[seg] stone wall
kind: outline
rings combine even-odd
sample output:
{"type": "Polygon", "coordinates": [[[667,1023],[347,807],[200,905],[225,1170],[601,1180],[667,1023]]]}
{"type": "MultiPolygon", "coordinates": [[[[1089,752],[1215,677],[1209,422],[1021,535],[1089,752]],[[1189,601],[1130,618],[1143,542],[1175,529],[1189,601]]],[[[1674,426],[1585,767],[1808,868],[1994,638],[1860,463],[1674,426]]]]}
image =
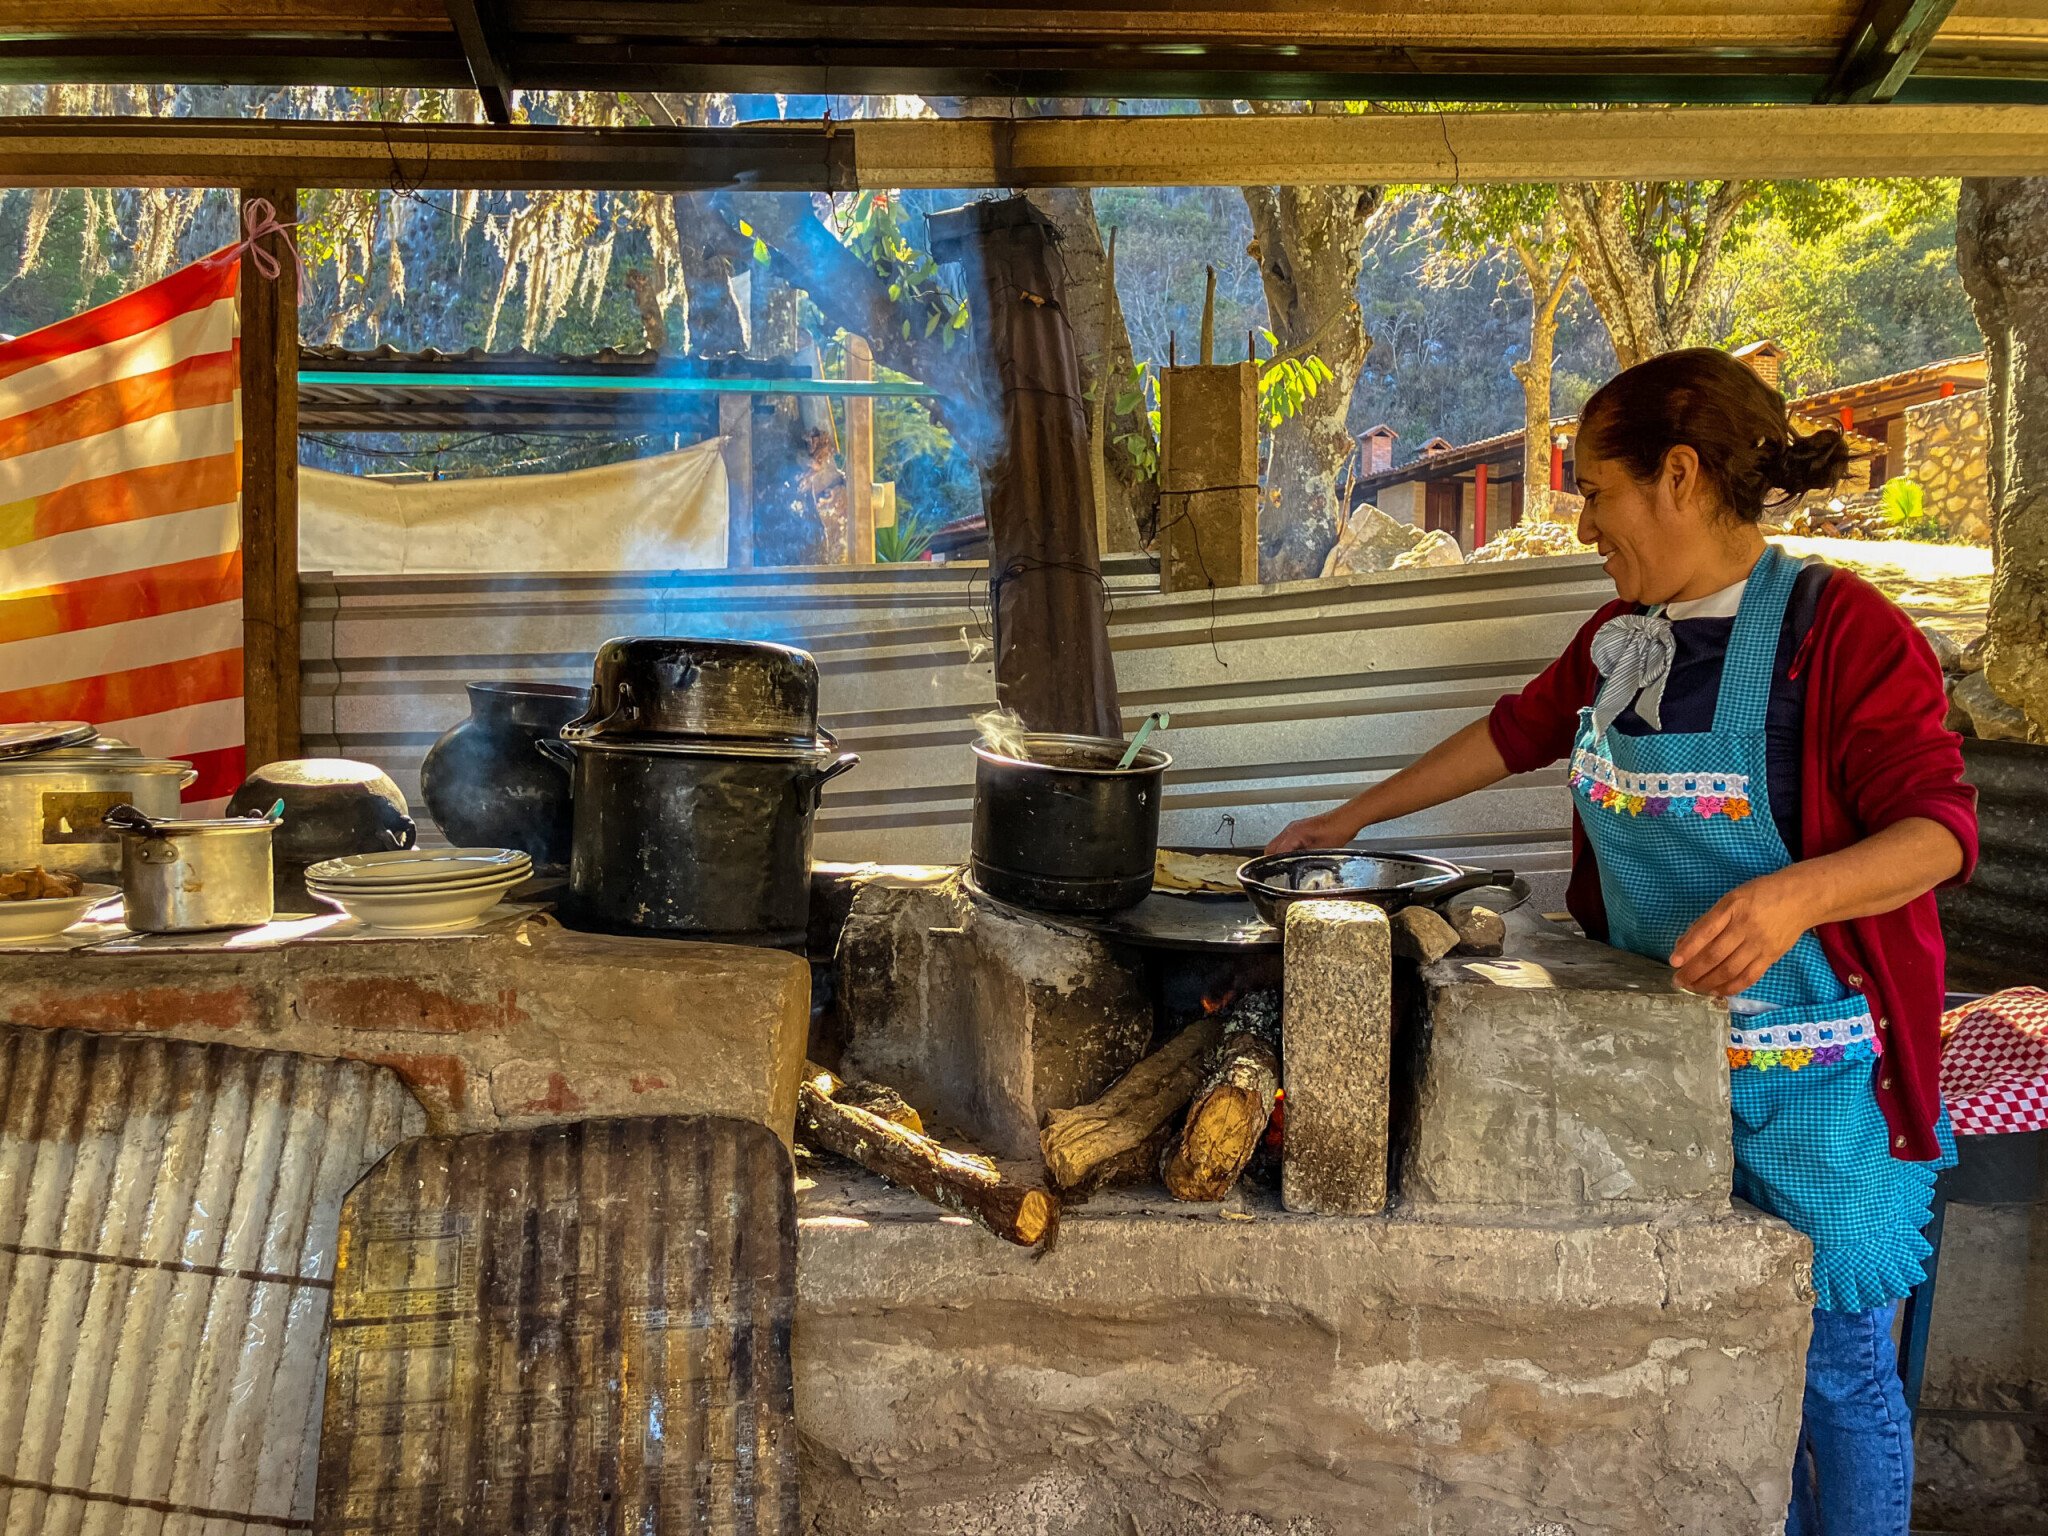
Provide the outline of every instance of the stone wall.
{"type": "Polygon", "coordinates": [[[392,1068],[421,1101],[435,1134],[617,1114],[720,1114],[760,1121],[789,1141],[809,1019],[809,971],[802,959],[770,949],[594,936],[562,928],[549,919],[515,914],[480,932],[432,937],[310,938],[264,943],[262,932],[117,941],[92,949],[0,950],[0,1022],[39,1027],[127,1032],[369,1061],[392,1068]]]}
{"type": "Polygon", "coordinates": [[[1804,1239],[1748,1210],[1712,1217],[1549,1222],[1518,1216],[1291,1217],[1260,1197],[1217,1210],[1103,1197],[1068,1216],[1053,1250],[1040,1256],[1008,1248],[867,1177],[815,1164],[801,1200],[795,1374],[809,1536],[1019,1536],[1421,1536],[1523,1536],[1533,1531],[1764,1536],[1783,1524],[1810,1312],[1804,1239]]]}
{"type": "Polygon", "coordinates": [[[1977,390],[1908,407],[1904,414],[1906,425],[1903,474],[1923,487],[1926,507],[1953,535],[1980,543],[1989,543],[1991,530],[1988,401],[1987,391],[1977,390]]]}

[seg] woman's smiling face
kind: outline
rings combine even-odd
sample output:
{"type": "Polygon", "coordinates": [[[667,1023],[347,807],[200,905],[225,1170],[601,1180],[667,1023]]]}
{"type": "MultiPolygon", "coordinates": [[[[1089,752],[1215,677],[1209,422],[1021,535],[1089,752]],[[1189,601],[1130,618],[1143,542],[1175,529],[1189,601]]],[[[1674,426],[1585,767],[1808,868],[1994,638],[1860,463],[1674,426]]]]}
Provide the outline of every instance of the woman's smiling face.
{"type": "Polygon", "coordinates": [[[1679,597],[1718,548],[1702,486],[1696,452],[1684,445],[1671,450],[1657,476],[1647,483],[1635,480],[1621,461],[1600,457],[1582,435],[1575,461],[1577,485],[1585,503],[1577,526],[1579,541],[1596,546],[1622,600],[1647,605],[1666,603],[1679,597]]]}

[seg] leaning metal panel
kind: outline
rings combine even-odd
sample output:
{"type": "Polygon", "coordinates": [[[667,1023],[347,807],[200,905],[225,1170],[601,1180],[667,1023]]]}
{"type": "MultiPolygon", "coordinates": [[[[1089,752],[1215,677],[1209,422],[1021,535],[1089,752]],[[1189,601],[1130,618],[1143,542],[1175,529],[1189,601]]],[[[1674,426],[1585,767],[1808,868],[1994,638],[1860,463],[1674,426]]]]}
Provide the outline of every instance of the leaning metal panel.
{"type": "Polygon", "coordinates": [[[424,1129],[423,1112],[391,1071],[359,1062],[90,1033],[0,1027],[0,1529],[6,1536],[114,1532],[127,1536],[224,1536],[307,1529],[312,1513],[329,1298],[342,1198],[362,1173],[394,1145],[424,1129]]]}
{"type": "Polygon", "coordinates": [[[315,1531],[386,1536],[706,1533],[793,1536],[798,1527],[791,1345],[795,1272],[794,1176],[781,1142],[753,1122],[693,1117],[596,1120],[520,1131],[418,1140],[392,1153],[350,1196],[343,1215],[315,1531]]]}

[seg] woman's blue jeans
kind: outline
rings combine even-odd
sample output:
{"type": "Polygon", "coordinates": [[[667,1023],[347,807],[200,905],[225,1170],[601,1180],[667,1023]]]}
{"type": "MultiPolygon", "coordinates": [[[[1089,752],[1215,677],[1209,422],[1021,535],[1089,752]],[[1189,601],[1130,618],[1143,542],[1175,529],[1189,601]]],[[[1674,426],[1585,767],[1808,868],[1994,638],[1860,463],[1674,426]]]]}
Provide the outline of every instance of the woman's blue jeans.
{"type": "Polygon", "coordinates": [[[1801,1433],[1794,1466],[1792,1498],[1786,1536],[1908,1536],[1913,1482],[1913,1427],[1903,1397],[1891,1329],[1897,1302],[1888,1302],[1867,1312],[1849,1313],[1816,1310],[1808,1358],[1801,1433]]]}

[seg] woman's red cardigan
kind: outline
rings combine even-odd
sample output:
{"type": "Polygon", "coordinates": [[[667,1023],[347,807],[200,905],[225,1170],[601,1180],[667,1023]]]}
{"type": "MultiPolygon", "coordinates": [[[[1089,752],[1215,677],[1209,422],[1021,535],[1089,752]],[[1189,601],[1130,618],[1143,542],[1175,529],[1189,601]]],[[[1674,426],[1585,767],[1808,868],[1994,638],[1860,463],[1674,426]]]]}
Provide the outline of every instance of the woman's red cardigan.
{"type": "MultiPolygon", "coordinates": [[[[1979,855],[1975,790],[1964,781],[1959,737],[1945,728],[1944,681],[1932,650],[1907,617],[1866,580],[1838,568],[1824,585],[1813,626],[1791,668],[1807,675],[1800,817],[1804,857],[1833,853],[1906,818],[1929,818],[1951,831],[1963,849],[1966,880],[1979,855]]],[[[1818,936],[1838,978],[1867,998],[1885,1046],[1876,1070],[1876,1095],[1891,1132],[1893,1156],[1918,1162],[1937,1158],[1939,1023],[1945,996],[1945,948],[1931,892],[1887,914],[1820,926],[1818,936]]],[[[1534,772],[1569,755],[1581,708],[1592,703],[1599,679],[1589,654],[1594,631],[1631,605],[1615,601],[1591,617],[1562,656],[1518,694],[1501,698],[1490,717],[1491,737],[1512,773],[1534,772]]],[[[1605,940],[1607,926],[1597,866],[1574,810],[1568,908],[1589,936],[1605,940]]]]}

